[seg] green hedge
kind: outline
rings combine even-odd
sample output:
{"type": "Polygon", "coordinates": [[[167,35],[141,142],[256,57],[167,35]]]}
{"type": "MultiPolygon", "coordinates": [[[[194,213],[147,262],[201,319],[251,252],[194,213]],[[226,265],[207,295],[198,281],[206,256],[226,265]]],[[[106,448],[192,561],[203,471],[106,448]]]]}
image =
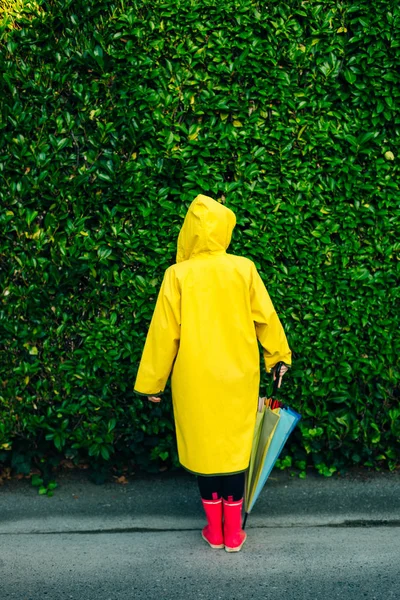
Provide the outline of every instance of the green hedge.
{"type": "MultiPolygon", "coordinates": [[[[188,205],[199,192],[223,201],[236,212],[238,222],[229,251],[252,258],[258,267],[282,321],[293,353],[293,368],[285,377],[281,396],[304,416],[278,466],[305,469],[308,463],[326,476],[354,464],[393,469],[398,466],[399,418],[399,248],[400,8],[390,0],[327,2],[225,0],[140,1],[62,0],[27,2],[2,0],[1,49],[0,224],[1,308],[0,460],[24,474],[38,464],[44,469],[65,457],[98,465],[130,461],[145,470],[178,464],[170,399],[155,407],[133,393],[134,378],[163,272],[175,259],[176,239],[188,205]]],[[[269,379],[263,374],[263,392],[269,379]]]]}

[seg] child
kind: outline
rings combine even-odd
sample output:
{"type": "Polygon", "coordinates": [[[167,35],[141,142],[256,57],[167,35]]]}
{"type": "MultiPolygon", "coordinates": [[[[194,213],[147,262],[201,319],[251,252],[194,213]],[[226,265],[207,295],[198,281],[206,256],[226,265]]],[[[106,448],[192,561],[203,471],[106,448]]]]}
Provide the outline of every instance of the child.
{"type": "Polygon", "coordinates": [[[240,550],[247,536],[241,526],[245,473],[249,465],[258,401],[260,375],[258,339],[262,345],[266,370],[270,372],[279,361],[283,362],[281,376],[291,364],[291,352],[283,328],[264,285],[253,262],[247,258],[226,253],[237,218],[229,208],[200,193],[190,205],[179,235],[176,262],[165,271],[143,352],[134,388],[137,393],[146,395],[151,402],[159,402],[170,374],[179,461],[184,468],[196,475],[208,524],[201,533],[212,548],[224,548],[230,552],[240,550]]]}

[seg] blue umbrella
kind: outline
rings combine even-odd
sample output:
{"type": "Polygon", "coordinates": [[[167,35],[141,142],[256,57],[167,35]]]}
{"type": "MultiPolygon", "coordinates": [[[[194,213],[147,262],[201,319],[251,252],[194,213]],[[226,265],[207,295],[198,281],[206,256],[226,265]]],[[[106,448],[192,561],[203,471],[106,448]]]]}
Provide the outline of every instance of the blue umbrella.
{"type": "MultiPolygon", "coordinates": [[[[272,404],[279,405],[272,410],[263,406],[257,420],[257,429],[255,435],[250,463],[251,474],[247,473],[246,481],[244,529],[248,515],[251,511],[273,468],[288,438],[298,422],[301,418],[301,415],[289,407],[276,401],[272,404]],[[260,433],[263,429],[267,431],[267,437],[260,435],[260,433]],[[259,446],[263,443],[263,447],[259,446]]],[[[275,368],[275,373],[276,377],[273,388],[272,397],[276,394],[279,378],[280,370],[282,363],[278,363],[275,368]]]]}

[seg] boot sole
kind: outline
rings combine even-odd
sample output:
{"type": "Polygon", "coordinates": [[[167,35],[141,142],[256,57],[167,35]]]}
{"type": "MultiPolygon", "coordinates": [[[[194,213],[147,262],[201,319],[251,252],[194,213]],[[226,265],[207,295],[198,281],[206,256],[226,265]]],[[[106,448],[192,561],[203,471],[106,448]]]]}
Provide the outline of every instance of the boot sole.
{"type": "Polygon", "coordinates": [[[243,541],[240,546],[233,548],[229,547],[225,545],[225,550],[228,552],[239,552],[241,549],[243,545],[246,541],[247,539],[247,535],[246,537],[243,541]]]}
{"type": "Polygon", "coordinates": [[[216,549],[223,549],[225,547],[224,544],[219,545],[211,544],[207,538],[205,537],[203,533],[202,534],[202,538],[208,543],[211,548],[216,549]]]}

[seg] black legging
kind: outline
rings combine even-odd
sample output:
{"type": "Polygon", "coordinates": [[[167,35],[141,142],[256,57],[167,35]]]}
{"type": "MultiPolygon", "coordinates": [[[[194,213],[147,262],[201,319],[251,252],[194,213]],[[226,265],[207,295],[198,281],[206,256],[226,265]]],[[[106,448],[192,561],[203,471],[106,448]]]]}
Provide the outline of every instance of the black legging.
{"type": "Polygon", "coordinates": [[[197,477],[201,497],[205,500],[212,500],[216,498],[215,493],[219,499],[222,496],[225,500],[231,500],[236,501],[242,499],[244,494],[245,478],[245,472],[230,475],[206,476],[201,475],[197,477]]]}

